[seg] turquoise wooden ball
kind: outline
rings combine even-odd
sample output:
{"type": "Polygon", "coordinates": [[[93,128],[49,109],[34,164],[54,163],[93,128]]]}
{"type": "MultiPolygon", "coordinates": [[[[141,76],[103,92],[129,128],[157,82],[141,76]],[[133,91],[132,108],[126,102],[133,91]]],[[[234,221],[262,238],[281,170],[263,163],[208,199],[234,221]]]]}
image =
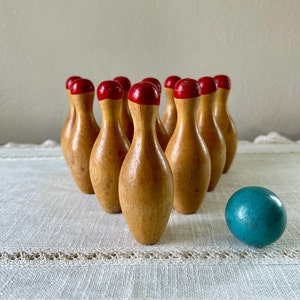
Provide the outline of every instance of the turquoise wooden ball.
{"type": "Polygon", "coordinates": [[[229,199],[225,211],[225,217],[228,228],[235,237],[246,244],[258,247],[263,247],[272,243],[279,239],[285,230],[287,219],[286,210],[282,202],[275,193],[263,187],[255,186],[249,186],[236,191],[229,199]]]}

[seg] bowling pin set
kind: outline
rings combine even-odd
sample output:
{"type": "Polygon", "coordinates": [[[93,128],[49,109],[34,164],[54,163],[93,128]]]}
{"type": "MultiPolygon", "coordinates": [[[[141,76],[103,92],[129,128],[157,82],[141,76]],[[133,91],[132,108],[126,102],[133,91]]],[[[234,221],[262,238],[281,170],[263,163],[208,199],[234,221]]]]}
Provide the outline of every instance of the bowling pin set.
{"type": "Polygon", "coordinates": [[[82,192],[88,194],[95,194],[103,210],[108,213],[122,213],[130,231],[136,240],[142,244],[154,244],[158,242],[166,227],[173,207],[178,212],[184,214],[193,214],[198,210],[207,192],[215,188],[222,174],[228,171],[234,158],[237,146],[237,132],[233,121],[228,111],[227,101],[231,85],[229,77],[224,74],[213,77],[203,77],[198,80],[188,78],[182,79],[177,76],[170,76],[165,80],[164,91],[167,103],[164,116],[160,120],[159,109],[162,89],[159,81],[155,78],[149,77],[132,85],[129,79],[121,76],[100,83],[96,91],[102,114],[102,122],[100,130],[93,113],[93,104],[95,93],[94,84],[89,80],[74,75],[66,80],[66,87],[70,108],[61,133],[61,146],[65,160],[77,185],[82,192]]]}

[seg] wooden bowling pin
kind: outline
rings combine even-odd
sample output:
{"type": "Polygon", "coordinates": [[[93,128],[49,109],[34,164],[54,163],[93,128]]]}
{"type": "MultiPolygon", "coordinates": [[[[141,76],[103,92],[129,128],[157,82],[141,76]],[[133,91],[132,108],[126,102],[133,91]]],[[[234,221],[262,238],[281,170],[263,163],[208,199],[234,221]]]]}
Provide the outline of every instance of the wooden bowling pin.
{"type": "Polygon", "coordinates": [[[90,194],[94,193],[89,173],[89,162],[91,150],[99,132],[99,127],[96,122],[93,113],[94,87],[92,82],[87,79],[78,79],[72,84],[71,91],[71,95],[76,111],[76,119],[71,134],[70,148],[69,150],[70,162],[69,167],[73,177],[79,188],[83,193],[90,194]]]}
{"type": "Polygon", "coordinates": [[[131,115],[129,110],[128,103],[128,92],[131,86],[131,82],[128,78],[123,76],[118,76],[120,77],[115,77],[113,80],[117,81],[121,86],[123,90],[123,100],[121,105],[120,114],[120,123],[129,141],[131,142],[133,137],[133,123],[131,115]]]}
{"type": "Polygon", "coordinates": [[[165,81],[164,85],[164,89],[166,97],[167,102],[166,106],[166,110],[164,115],[162,119],[162,123],[170,139],[174,131],[176,124],[177,120],[177,116],[176,107],[174,101],[174,87],[177,81],[181,78],[177,76],[169,76],[165,81]]]}
{"type": "Polygon", "coordinates": [[[63,154],[66,160],[68,159],[67,154],[68,156],[69,147],[71,132],[75,122],[76,116],[75,106],[74,105],[71,97],[71,93],[70,91],[72,84],[75,80],[81,78],[78,76],[72,76],[67,79],[66,84],[66,91],[69,102],[69,110],[67,118],[66,118],[61,131],[61,146],[63,154]]]}
{"type": "Polygon", "coordinates": [[[213,114],[213,110],[217,87],[214,78],[210,77],[203,77],[198,80],[201,88],[200,104],[198,110],[198,117],[197,117],[200,134],[204,141],[208,149],[210,155],[211,165],[211,175],[209,184],[208,191],[212,191],[216,186],[223,172],[226,156],[226,147],[224,139],[222,134],[217,124],[213,114]]]}
{"type": "Polygon", "coordinates": [[[199,132],[196,120],[197,110],[200,98],[200,86],[196,80],[187,78],[179,80],[175,85],[174,90],[174,99],[177,111],[177,123],[173,134],[166,149],[165,153],[172,170],[174,181],[174,200],[173,205],[177,212],[185,214],[191,214],[196,212],[199,208],[206,194],[209,185],[211,168],[209,153],[207,148],[199,132]]]}
{"type": "Polygon", "coordinates": [[[119,193],[121,208],[127,224],[133,236],[139,243],[146,244],[153,244],[157,242],[163,233],[169,219],[172,207],[173,195],[173,182],[171,170],[167,160],[158,142],[155,126],[157,117],[160,98],[158,93],[153,84],[146,82],[140,82],[132,86],[129,92],[129,106],[134,124],[134,134],[131,146],[121,168],[119,180],[119,193]]]}
{"type": "Polygon", "coordinates": [[[231,82],[229,77],[225,75],[218,75],[214,77],[216,81],[218,89],[217,88],[217,93],[214,108],[214,115],[218,125],[223,135],[225,141],[226,147],[226,160],[224,168],[223,173],[226,173],[229,169],[233,161],[236,152],[238,139],[237,130],[232,118],[229,113],[227,103],[230,90],[231,86],[231,82]]]}
{"type": "Polygon", "coordinates": [[[93,187],[98,200],[103,210],[109,213],[117,213],[121,212],[118,191],[118,183],[121,166],[130,144],[121,126],[119,118],[120,110],[122,103],[123,90],[120,84],[116,81],[104,81],[97,87],[97,95],[100,105],[102,113],[102,123],[100,132],[94,144],[90,158],[90,174],[93,187]]]}
{"type": "MultiPolygon", "coordinates": [[[[164,127],[160,118],[159,113],[157,114],[156,127],[157,137],[160,145],[163,150],[164,152],[166,148],[169,140],[169,137],[164,127]]],[[[142,82],[149,82],[153,84],[157,89],[159,94],[159,98],[161,95],[161,85],[158,79],[152,77],[148,77],[144,79],[143,78],[142,82]]]]}

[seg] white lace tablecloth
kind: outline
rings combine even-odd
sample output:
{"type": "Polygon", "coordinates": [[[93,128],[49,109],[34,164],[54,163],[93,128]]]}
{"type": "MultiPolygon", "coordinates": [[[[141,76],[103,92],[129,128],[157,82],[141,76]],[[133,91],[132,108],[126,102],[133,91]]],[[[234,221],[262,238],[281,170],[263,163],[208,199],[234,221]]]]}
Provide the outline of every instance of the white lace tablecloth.
{"type": "Polygon", "coordinates": [[[159,243],[152,246],[144,246],[137,243],[132,237],[121,214],[110,215],[102,211],[94,195],[85,195],[80,192],[73,181],[63,158],[60,147],[50,140],[41,145],[27,145],[9,144],[0,146],[0,299],[59,299],[82,298],[86,299],[117,298],[143,298],[258,299],[300,299],[300,143],[273,139],[268,136],[257,139],[255,143],[239,142],[237,155],[230,171],[222,176],[217,188],[207,194],[199,211],[193,215],[182,215],[172,211],[168,225],[159,243]],[[250,185],[260,185],[270,189],[282,199],[288,213],[288,223],[283,235],[276,243],[260,249],[248,246],[235,239],[227,228],[224,215],[225,206],[230,196],[238,189],[250,185]]]}

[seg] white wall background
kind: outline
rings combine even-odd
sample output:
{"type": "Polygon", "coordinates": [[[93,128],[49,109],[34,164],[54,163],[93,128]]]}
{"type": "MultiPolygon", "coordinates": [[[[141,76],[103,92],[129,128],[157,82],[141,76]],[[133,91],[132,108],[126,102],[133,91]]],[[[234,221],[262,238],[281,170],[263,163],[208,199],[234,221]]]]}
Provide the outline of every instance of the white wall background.
{"type": "MultiPolygon", "coordinates": [[[[71,75],[79,75],[91,79],[96,87],[102,81],[118,75],[128,76],[133,83],[147,76],[157,77],[162,83],[167,76],[176,74],[182,77],[198,78],[207,75],[211,76],[220,73],[228,74],[232,81],[232,89],[229,100],[229,108],[237,126],[240,138],[250,140],[260,134],[276,131],[294,140],[300,139],[300,0],[292,0],[116,0],[0,0],[0,145],[9,142],[27,142],[40,143],[48,138],[59,141],[61,128],[68,111],[68,103],[65,91],[65,79],[71,75]]],[[[101,123],[100,107],[95,99],[94,109],[97,120],[101,123]]],[[[163,96],[160,111],[162,116],[165,106],[165,100],[163,96]]]]}

